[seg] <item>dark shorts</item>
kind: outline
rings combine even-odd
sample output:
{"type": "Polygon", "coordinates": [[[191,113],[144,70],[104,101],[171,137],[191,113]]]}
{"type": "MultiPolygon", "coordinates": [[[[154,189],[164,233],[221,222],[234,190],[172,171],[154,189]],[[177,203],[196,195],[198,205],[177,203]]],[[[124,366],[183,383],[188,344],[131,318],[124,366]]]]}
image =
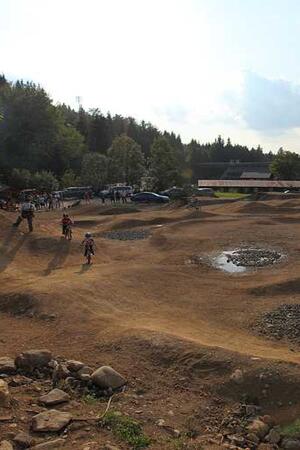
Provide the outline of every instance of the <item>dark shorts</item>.
{"type": "Polygon", "coordinates": [[[85,251],[84,256],[86,257],[88,256],[88,252],[93,255],[94,255],[94,251],[92,247],[85,247],[85,251]]]}

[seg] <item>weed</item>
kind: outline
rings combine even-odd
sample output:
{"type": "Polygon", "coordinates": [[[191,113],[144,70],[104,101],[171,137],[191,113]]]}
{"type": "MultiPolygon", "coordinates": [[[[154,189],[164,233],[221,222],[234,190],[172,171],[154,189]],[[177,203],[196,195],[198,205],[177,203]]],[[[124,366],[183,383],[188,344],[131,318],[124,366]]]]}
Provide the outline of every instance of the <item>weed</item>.
{"type": "Polygon", "coordinates": [[[133,450],[141,449],[147,447],[150,443],[149,437],[144,434],[141,426],[138,422],[131,418],[123,415],[117,412],[108,412],[102,422],[104,426],[109,427],[117,437],[132,446],[133,450]]]}
{"type": "Polygon", "coordinates": [[[90,393],[82,397],[82,399],[86,404],[90,405],[94,405],[99,402],[99,400],[94,394],[90,393]]]}
{"type": "Polygon", "coordinates": [[[289,437],[300,437],[300,419],[298,419],[293,422],[287,425],[281,427],[281,430],[280,430],[283,435],[289,437]]]}

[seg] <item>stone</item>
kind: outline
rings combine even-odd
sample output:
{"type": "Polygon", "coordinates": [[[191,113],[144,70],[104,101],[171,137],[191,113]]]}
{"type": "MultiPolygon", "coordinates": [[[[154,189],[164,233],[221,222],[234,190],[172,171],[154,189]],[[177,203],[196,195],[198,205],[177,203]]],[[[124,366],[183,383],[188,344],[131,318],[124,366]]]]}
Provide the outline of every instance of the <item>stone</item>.
{"type": "Polygon", "coordinates": [[[53,440],[44,442],[39,444],[32,447],[31,446],[31,450],[46,450],[59,449],[65,445],[65,439],[60,438],[53,440]]]}
{"type": "Polygon", "coordinates": [[[274,450],[274,449],[273,445],[265,443],[261,443],[257,448],[257,450],[274,450]]]}
{"type": "Polygon", "coordinates": [[[279,432],[274,429],[271,429],[269,433],[265,438],[266,441],[271,443],[272,444],[278,444],[280,442],[281,438],[281,436],[279,432]]]}
{"type": "Polygon", "coordinates": [[[160,419],[156,422],[157,426],[161,427],[164,427],[166,423],[164,419],[160,419]]]}
{"type": "Polygon", "coordinates": [[[14,438],[13,440],[21,449],[31,447],[34,443],[34,439],[24,432],[19,432],[14,438]]]}
{"type": "Polygon", "coordinates": [[[117,372],[112,368],[108,366],[104,366],[100,368],[99,368],[95,371],[93,373],[91,377],[92,378],[92,382],[97,386],[103,389],[109,389],[107,388],[117,389],[125,385],[126,381],[124,377],[117,372]]]}
{"type": "Polygon", "coordinates": [[[52,353],[48,350],[43,349],[39,350],[31,350],[23,352],[15,358],[15,363],[18,368],[31,371],[36,368],[40,368],[44,367],[48,365],[52,358],[52,353]]]}
{"type": "Polygon", "coordinates": [[[14,374],[16,370],[16,368],[15,363],[13,359],[8,357],[1,357],[0,360],[0,374],[14,374]]]}
{"type": "Polygon", "coordinates": [[[250,443],[259,444],[260,440],[257,435],[253,433],[249,433],[246,437],[249,442],[250,440],[250,443]]]}
{"type": "Polygon", "coordinates": [[[5,440],[4,440],[0,442],[0,450],[13,450],[13,446],[12,445],[9,441],[5,440]]]}
{"type": "Polygon", "coordinates": [[[93,371],[89,366],[83,366],[82,368],[78,370],[75,376],[77,376],[77,378],[81,379],[85,377],[87,374],[90,377],[92,375],[93,371]]]}
{"type": "Polygon", "coordinates": [[[69,402],[70,398],[68,394],[62,390],[56,388],[52,390],[51,390],[48,394],[41,396],[38,401],[41,404],[47,406],[53,406],[62,403],[69,402]]]}
{"type": "Polygon", "coordinates": [[[242,384],[244,380],[244,376],[242,371],[239,369],[237,369],[231,374],[230,379],[230,380],[237,384],[242,384]]]}
{"type": "Polygon", "coordinates": [[[62,364],[57,364],[53,372],[53,373],[52,377],[54,381],[56,381],[68,378],[71,374],[71,372],[67,369],[66,365],[61,363],[62,364]]]}
{"type": "Polygon", "coordinates": [[[254,434],[258,436],[260,439],[264,438],[269,431],[269,426],[265,423],[262,421],[258,419],[255,419],[247,428],[249,432],[254,434]]]}
{"type": "Polygon", "coordinates": [[[73,372],[77,372],[84,367],[85,367],[85,364],[79,361],[73,360],[69,360],[66,362],[66,366],[69,371],[73,372]]]}
{"type": "Polygon", "coordinates": [[[10,399],[10,394],[7,382],[1,379],[0,380],[0,407],[2,407],[6,408],[10,406],[10,402],[11,398],[10,399]]]}
{"type": "Polygon", "coordinates": [[[284,438],[281,444],[281,447],[286,450],[300,450],[300,440],[291,438],[284,438]]]}
{"type": "Polygon", "coordinates": [[[102,450],[120,450],[120,448],[112,445],[110,444],[105,444],[104,449],[102,450]]]}
{"type": "Polygon", "coordinates": [[[64,412],[58,411],[53,409],[53,410],[46,411],[42,412],[32,418],[32,430],[36,432],[53,432],[62,430],[65,427],[71,422],[72,418],[71,414],[64,412]]]}

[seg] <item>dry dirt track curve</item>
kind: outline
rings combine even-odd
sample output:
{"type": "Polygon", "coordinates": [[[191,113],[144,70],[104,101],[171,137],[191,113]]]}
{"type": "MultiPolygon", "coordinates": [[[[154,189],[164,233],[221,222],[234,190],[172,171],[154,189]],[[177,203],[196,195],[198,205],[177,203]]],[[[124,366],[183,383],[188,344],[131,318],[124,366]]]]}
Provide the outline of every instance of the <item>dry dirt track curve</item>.
{"type": "MultiPolygon", "coordinates": [[[[75,225],[73,242],[69,243],[60,238],[59,213],[45,212],[37,214],[36,229],[32,235],[17,230],[11,229],[12,214],[2,215],[1,228],[2,251],[0,257],[1,293],[30,293],[38,299],[40,309],[57,314],[58,320],[65,323],[59,337],[68,340],[68,335],[73,336],[76,328],[83,335],[92,335],[94,339],[113,338],[132,331],[137,332],[145,330],[158,332],[193,341],[205,346],[218,347],[243,354],[299,363],[300,355],[289,350],[289,344],[267,340],[255,335],[251,330],[251,324],[262,313],[276,307],[283,302],[297,302],[299,292],[284,292],[280,295],[273,295],[271,287],[264,296],[253,295],[253,290],[261,287],[282,284],[298,279],[300,266],[300,236],[296,225],[288,221],[287,206],[278,221],[278,214],[270,215],[269,209],[280,208],[277,204],[266,207],[267,225],[262,216],[263,203],[256,205],[257,215],[253,203],[226,205],[223,209],[219,206],[207,206],[199,214],[183,209],[154,208],[131,214],[111,215],[98,215],[103,210],[96,204],[74,210],[75,225]],[[289,255],[288,260],[282,264],[241,275],[230,276],[204,264],[199,266],[187,263],[192,255],[205,255],[231,248],[244,243],[278,247],[289,255]],[[102,233],[106,231],[150,226],[151,237],[145,240],[124,241],[104,239],[102,233]],[[82,265],[80,241],[85,230],[93,231],[97,242],[97,255],[91,268],[82,265]]],[[[48,326],[47,339],[55,339],[55,327],[48,326]]],[[[300,220],[300,215],[294,205],[289,215],[300,220]]],[[[6,317],[1,316],[1,329],[5,330],[6,317]]],[[[23,336],[21,342],[14,340],[13,344],[16,348],[23,343],[23,336]]]]}

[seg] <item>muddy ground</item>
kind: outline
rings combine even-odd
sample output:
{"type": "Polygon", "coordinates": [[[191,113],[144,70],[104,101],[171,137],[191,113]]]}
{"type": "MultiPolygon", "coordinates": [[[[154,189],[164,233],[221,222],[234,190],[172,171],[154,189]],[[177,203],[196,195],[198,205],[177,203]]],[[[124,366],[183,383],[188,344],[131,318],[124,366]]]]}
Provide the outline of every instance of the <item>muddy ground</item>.
{"type": "MultiPolygon", "coordinates": [[[[243,402],[258,404],[263,414],[270,414],[277,424],[286,424],[300,415],[299,372],[299,345],[284,336],[278,340],[257,331],[254,325],[265,314],[284,304],[298,304],[300,291],[300,200],[272,198],[261,201],[244,201],[221,205],[208,205],[197,211],[178,206],[144,207],[126,212],[123,208],[114,215],[111,207],[104,207],[96,200],[90,205],[78,206],[71,211],[75,223],[72,242],[60,239],[60,212],[37,212],[34,233],[28,234],[24,223],[17,231],[11,227],[16,214],[0,212],[0,356],[13,356],[25,349],[48,347],[56,355],[84,361],[92,366],[111,365],[128,379],[128,388],[112,405],[112,410],[118,410],[138,420],[151,439],[150,449],[203,448],[218,448],[222,424],[231,411],[243,402]],[[233,250],[241,246],[274,249],[287,256],[275,264],[232,275],[217,269],[208,261],[220,252],[233,250]],[[97,244],[97,254],[91,267],[84,265],[80,244],[85,231],[92,231],[97,244]],[[129,240],[107,239],[111,232],[115,238],[119,230],[147,230],[143,239],[129,240]],[[162,418],[169,426],[182,432],[179,440],[156,423],[162,418]],[[243,384],[236,384],[229,378],[237,368],[244,372],[243,384]]],[[[90,441],[96,442],[100,450],[108,442],[123,449],[132,448],[108,431],[92,427],[89,431],[71,431],[64,448],[83,448],[90,441]]],[[[0,423],[0,437],[5,438],[14,428],[28,430],[29,418],[15,408],[16,420],[10,424],[0,423]]],[[[75,398],[77,415],[105,409],[105,401],[90,405],[81,398],[75,398]]],[[[20,405],[32,402],[33,395],[20,390],[14,392],[20,405]]]]}

